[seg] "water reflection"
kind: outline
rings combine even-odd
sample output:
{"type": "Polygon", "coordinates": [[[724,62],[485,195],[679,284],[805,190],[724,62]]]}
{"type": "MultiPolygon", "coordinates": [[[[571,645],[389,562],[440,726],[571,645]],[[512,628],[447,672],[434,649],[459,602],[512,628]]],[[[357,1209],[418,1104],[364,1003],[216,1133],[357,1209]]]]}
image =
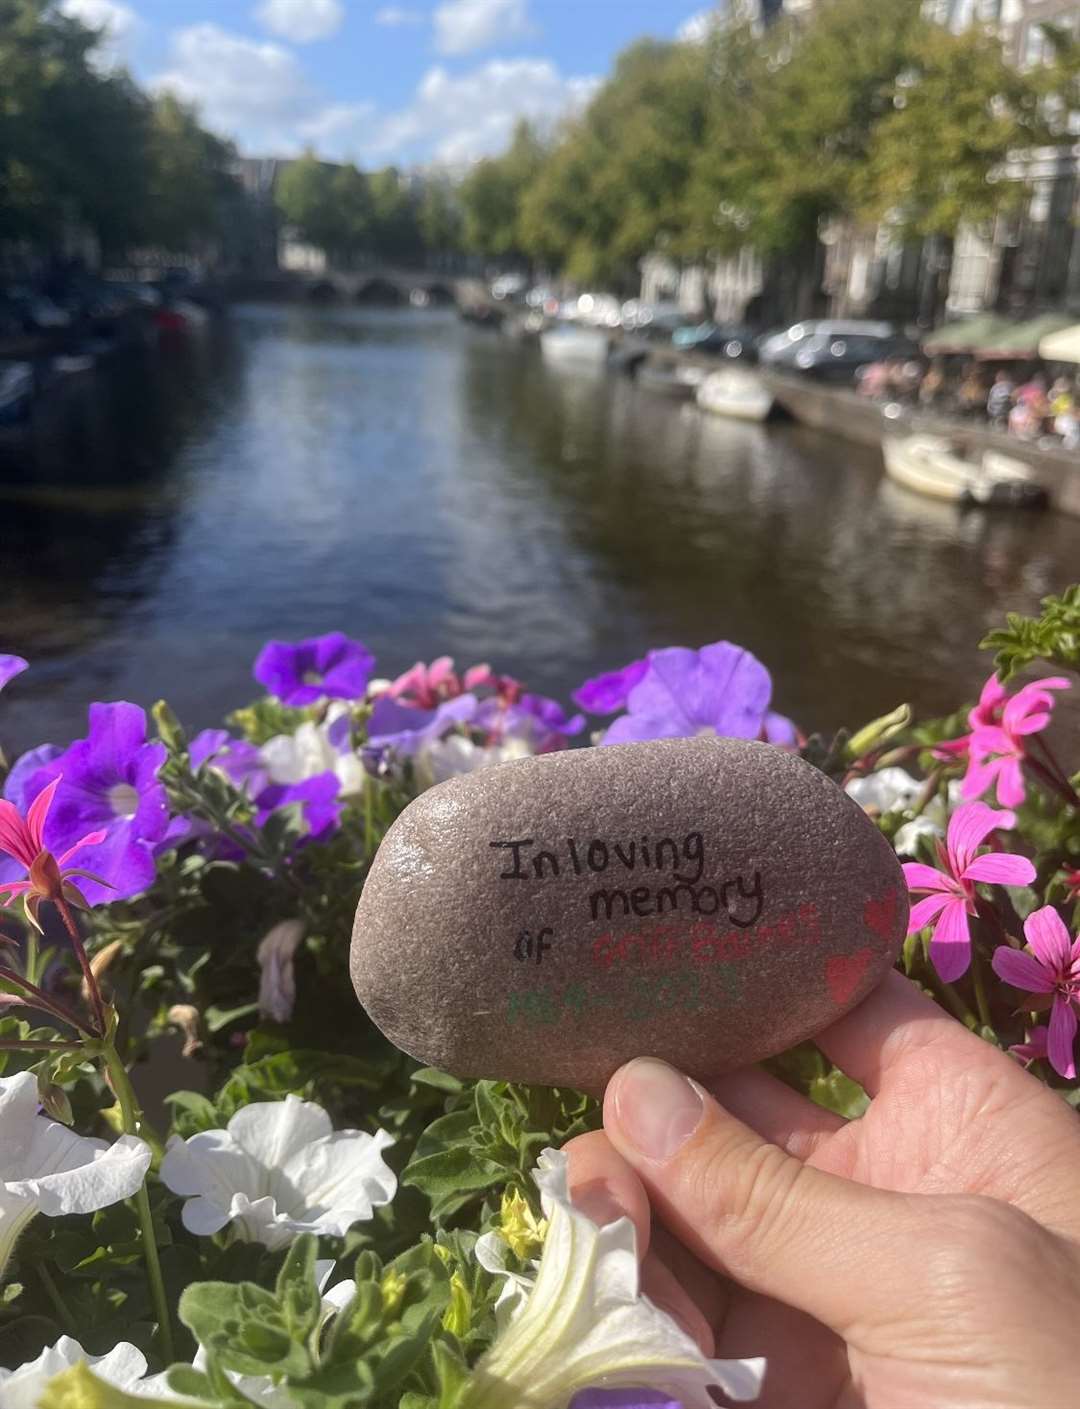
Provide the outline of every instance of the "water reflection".
{"type": "Polygon", "coordinates": [[[729,638],[746,643],[773,667],[780,706],[813,728],[860,721],[906,698],[923,710],[944,710],[972,691],[987,669],[976,640],[1009,609],[1028,610],[1075,572],[1076,522],[1063,518],[966,514],[913,498],[883,480],[878,453],[790,425],[762,427],[724,421],[649,395],[624,379],[546,365],[535,351],[462,326],[448,313],[289,308],[238,310],[209,350],[118,381],[107,416],[127,478],[38,504],[5,493],[0,553],[9,595],[1,645],[46,661],[3,697],[2,729],[21,743],[76,733],[87,697],[122,696],[148,703],[165,693],[194,724],[210,723],[249,692],[249,664],[262,641],[340,627],[365,637],[390,670],[445,650],[465,661],[489,658],[559,695],[594,670],[623,663],[648,646],[729,638]]]}

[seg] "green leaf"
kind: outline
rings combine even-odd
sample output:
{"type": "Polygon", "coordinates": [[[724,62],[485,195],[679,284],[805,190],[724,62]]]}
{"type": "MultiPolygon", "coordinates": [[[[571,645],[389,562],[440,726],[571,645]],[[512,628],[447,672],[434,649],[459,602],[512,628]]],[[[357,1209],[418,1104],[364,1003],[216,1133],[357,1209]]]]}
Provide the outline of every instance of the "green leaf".
{"type": "Polygon", "coordinates": [[[506,1169],[490,1160],[478,1159],[465,1148],[458,1147],[411,1162],[404,1173],[401,1182],[419,1189],[434,1201],[449,1194],[486,1189],[505,1178],[506,1169]]]}
{"type": "Polygon", "coordinates": [[[310,1356],[306,1346],[293,1340],[292,1329],[273,1294],[252,1283],[205,1282],[189,1286],[180,1298],[179,1315],[199,1343],[215,1354],[224,1368],[242,1374],[278,1374],[302,1377],[310,1371],[310,1356]]]}
{"type": "Polygon", "coordinates": [[[1080,672],[1080,584],[1072,584],[1059,597],[1051,595],[1041,600],[1042,611],[1039,617],[1026,617],[1017,613],[1007,614],[1005,627],[989,633],[980,644],[982,648],[996,650],[995,665],[1000,679],[1006,683],[1024,667],[1036,662],[1080,672]]]}
{"type": "Polygon", "coordinates": [[[207,1008],[204,1014],[204,1022],[207,1029],[210,1033],[217,1033],[237,1021],[258,1012],[258,1002],[250,1002],[230,1009],[222,1009],[213,1004],[207,1008]]]}
{"type": "Polygon", "coordinates": [[[302,1409],[356,1409],[369,1403],[375,1392],[375,1383],[371,1369],[363,1360],[324,1365],[302,1381],[290,1380],[287,1392],[289,1401],[302,1409]]]}
{"type": "Polygon", "coordinates": [[[455,1095],[461,1093],[464,1089],[464,1084],[461,1080],[435,1068],[428,1067],[418,1069],[410,1074],[410,1080],[416,1084],[428,1086],[455,1095]]]}
{"type": "Polygon", "coordinates": [[[315,1267],[319,1240],[313,1234],[304,1233],[295,1240],[278,1275],[276,1286],[276,1294],[283,1318],[293,1340],[305,1343],[316,1329],[321,1318],[321,1298],[317,1282],[315,1267]]]}

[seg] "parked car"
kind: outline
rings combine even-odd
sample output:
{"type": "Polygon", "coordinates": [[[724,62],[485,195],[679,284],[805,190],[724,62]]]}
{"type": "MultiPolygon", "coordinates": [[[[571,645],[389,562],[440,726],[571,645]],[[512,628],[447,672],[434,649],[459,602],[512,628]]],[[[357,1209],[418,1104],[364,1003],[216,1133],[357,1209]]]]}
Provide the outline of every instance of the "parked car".
{"type": "Polygon", "coordinates": [[[760,361],[767,366],[798,371],[826,380],[850,381],[860,367],[886,357],[916,355],[918,346],[889,323],[866,320],[822,320],[799,323],[763,339],[757,348],[760,361]]]}
{"type": "Polygon", "coordinates": [[[491,284],[491,294],[494,299],[500,301],[516,299],[523,295],[529,286],[529,282],[525,275],[513,273],[502,275],[491,284]]]}
{"type": "Polygon", "coordinates": [[[755,337],[748,328],[734,324],[717,324],[708,320],[699,324],[676,329],[672,336],[673,345],[685,351],[699,351],[712,353],[731,359],[745,358],[756,359],[755,337]]]}
{"type": "Polygon", "coordinates": [[[640,299],[630,299],[623,303],[621,309],[621,319],[623,327],[628,332],[632,331],[645,332],[658,322],[669,329],[683,325],[686,321],[686,314],[675,301],[664,301],[656,303],[650,303],[640,299]]]}

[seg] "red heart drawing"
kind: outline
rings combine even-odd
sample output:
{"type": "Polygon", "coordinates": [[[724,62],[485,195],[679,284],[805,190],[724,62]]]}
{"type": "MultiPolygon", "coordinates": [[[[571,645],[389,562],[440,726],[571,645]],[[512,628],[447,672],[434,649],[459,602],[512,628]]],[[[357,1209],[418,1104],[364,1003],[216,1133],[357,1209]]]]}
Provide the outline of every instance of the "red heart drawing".
{"type": "Polygon", "coordinates": [[[896,887],[891,887],[877,899],[867,900],[864,907],[864,922],[870,930],[886,941],[893,939],[897,907],[898,891],[896,887]]]}
{"type": "Polygon", "coordinates": [[[826,981],[833,1001],[839,1007],[846,1006],[860,984],[875,953],[873,947],[867,946],[850,955],[832,957],[827,960],[825,968],[826,981]]]}

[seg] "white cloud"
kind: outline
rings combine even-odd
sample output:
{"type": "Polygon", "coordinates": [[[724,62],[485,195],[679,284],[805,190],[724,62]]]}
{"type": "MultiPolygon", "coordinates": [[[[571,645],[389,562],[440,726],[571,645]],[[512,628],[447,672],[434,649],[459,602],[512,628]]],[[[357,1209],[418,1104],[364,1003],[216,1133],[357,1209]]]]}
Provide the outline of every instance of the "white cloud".
{"type": "Polygon", "coordinates": [[[509,141],[515,122],[523,117],[545,128],[567,113],[581,108],[594,94],[601,80],[594,77],[564,77],[548,59],[492,60],[466,73],[452,74],[439,65],[426,72],[411,103],[405,108],[382,119],[364,149],[370,161],[435,161],[450,165],[462,164],[501,149],[509,141]]]}
{"type": "Polygon", "coordinates": [[[207,125],[236,139],[245,151],[269,154],[291,154],[302,144],[302,126],[318,109],[318,100],[295,56],[278,44],[253,40],[224,30],[209,21],[176,31],[171,38],[170,67],[152,82],[157,90],[167,90],[198,107],[207,125]]]}
{"type": "Polygon", "coordinates": [[[312,83],[296,55],[279,43],[255,40],[206,22],[178,30],[172,35],[168,66],[151,82],[156,91],[167,90],[198,107],[207,126],[232,138],[246,154],[291,156],[310,145],[329,160],[357,160],[367,165],[429,163],[461,165],[504,148],[518,119],[525,117],[544,130],[585,105],[599,87],[599,77],[564,75],[549,59],[492,59],[460,74],[436,64],[423,76],[409,104],[395,111],[379,113],[374,103],[362,100],[332,101],[312,83]]]}
{"type": "Polygon", "coordinates": [[[131,43],[135,38],[141,22],[132,8],[118,0],[62,0],[59,8],[61,12],[91,28],[105,32],[96,54],[98,66],[107,69],[126,61],[131,43]]]}
{"type": "Polygon", "coordinates": [[[264,0],[255,10],[255,17],[268,30],[292,42],[301,44],[326,39],[339,30],[345,18],[345,12],[342,0],[264,0]]]}
{"type": "Polygon", "coordinates": [[[676,39],[681,42],[701,44],[706,42],[720,18],[720,11],[715,5],[690,15],[676,30],[676,39]]]}
{"type": "Polygon", "coordinates": [[[424,15],[419,11],[395,5],[388,5],[378,10],[374,17],[374,22],[378,25],[388,27],[401,27],[416,26],[424,23],[424,15]]]}
{"type": "Polygon", "coordinates": [[[534,32],[527,13],[527,0],[445,0],[434,12],[435,40],[437,51],[447,54],[462,54],[527,38],[534,32]]]}

